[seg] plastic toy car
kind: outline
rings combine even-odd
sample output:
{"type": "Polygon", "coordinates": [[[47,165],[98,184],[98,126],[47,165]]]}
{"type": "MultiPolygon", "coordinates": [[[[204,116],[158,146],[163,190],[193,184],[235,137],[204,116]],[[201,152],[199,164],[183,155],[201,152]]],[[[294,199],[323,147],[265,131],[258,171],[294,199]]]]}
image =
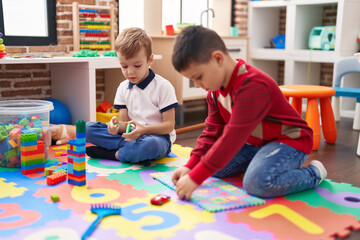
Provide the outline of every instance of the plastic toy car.
{"type": "Polygon", "coordinates": [[[160,194],[156,196],[151,199],[151,204],[156,205],[162,205],[167,202],[169,201],[170,197],[162,194],[160,194]]]}

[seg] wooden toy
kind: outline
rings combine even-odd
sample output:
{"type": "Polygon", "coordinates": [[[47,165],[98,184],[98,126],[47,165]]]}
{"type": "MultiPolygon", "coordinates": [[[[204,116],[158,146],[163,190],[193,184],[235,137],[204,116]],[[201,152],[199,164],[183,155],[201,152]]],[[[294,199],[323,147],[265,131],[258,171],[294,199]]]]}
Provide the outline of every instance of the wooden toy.
{"type": "Polygon", "coordinates": [[[74,51],[79,51],[80,49],[87,50],[94,50],[105,51],[114,50],[114,45],[115,37],[114,33],[115,27],[115,19],[114,6],[79,5],[79,2],[73,2],[73,31],[74,51]]]}

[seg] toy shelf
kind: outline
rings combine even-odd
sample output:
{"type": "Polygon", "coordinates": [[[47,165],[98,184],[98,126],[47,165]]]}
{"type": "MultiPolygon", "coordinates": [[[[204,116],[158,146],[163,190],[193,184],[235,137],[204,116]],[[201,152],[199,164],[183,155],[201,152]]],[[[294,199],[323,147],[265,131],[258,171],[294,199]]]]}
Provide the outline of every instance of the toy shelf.
{"type": "Polygon", "coordinates": [[[115,30],[115,17],[114,6],[79,5],[79,2],[73,2],[73,33],[74,51],[85,50],[90,50],[107,51],[114,50],[115,30]]]}
{"type": "MultiPolygon", "coordinates": [[[[282,82],[280,73],[283,67],[283,84],[306,84],[319,85],[322,72],[323,64],[334,64],[339,57],[346,56],[351,56],[358,51],[357,35],[360,28],[360,15],[358,12],[360,8],[360,0],[292,0],[290,1],[253,1],[249,2],[249,17],[248,21],[249,37],[249,63],[265,72],[275,79],[278,83],[282,82]],[[309,36],[311,31],[315,26],[336,25],[335,49],[330,51],[309,49],[309,36]],[[286,38],[285,49],[268,48],[270,40],[277,35],[281,34],[280,31],[285,25],[286,38]],[[336,13],[336,23],[334,24],[323,22],[329,9],[336,13]],[[280,14],[286,13],[286,18],[280,14]],[[285,23],[280,21],[285,19],[285,23]]],[[[349,103],[344,100],[341,109],[355,109],[354,103],[349,103]]],[[[349,114],[342,111],[341,116],[349,116],[349,114]]],[[[357,87],[355,83],[350,86],[357,87]]]]}

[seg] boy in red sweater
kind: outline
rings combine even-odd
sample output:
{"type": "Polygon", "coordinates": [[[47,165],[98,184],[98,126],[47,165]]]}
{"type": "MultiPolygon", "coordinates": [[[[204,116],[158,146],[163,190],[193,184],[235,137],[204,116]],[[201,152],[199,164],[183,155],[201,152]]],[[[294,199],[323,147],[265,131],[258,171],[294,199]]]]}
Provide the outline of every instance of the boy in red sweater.
{"type": "Polygon", "coordinates": [[[172,180],[176,186],[178,196],[185,199],[189,199],[194,191],[206,178],[213,176],[221,178],[236,175],[245,171],[243,182],[244,189],[250,194],[262,197],[274,197],[298,192],[315,187],[326,177],[327,173],[321,162],[314,160],[306,167],[300,167],[312,151],[312,130],[284,97],[275,81],[268,75],[240,59],[236,60],[232,59],[228,52],[222,39],[212,30],[200,26],[186,27],[176,38],[172,59],[173,64],[177,71],[194,82],[195,86],[207,90],[208,115],[205,128],[202,134],[198,139],[196,148],[192,151],[188,163],[184,166],[179,168],[173,173],[172,180]]]}

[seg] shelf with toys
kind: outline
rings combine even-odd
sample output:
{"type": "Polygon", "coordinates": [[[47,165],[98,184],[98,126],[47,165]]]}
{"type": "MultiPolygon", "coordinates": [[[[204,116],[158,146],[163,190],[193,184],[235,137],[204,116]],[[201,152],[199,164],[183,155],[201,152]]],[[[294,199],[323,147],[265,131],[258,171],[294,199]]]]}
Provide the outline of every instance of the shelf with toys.
{"type": "MultiPolygon", "coordinates": [[[[291,84],[295,76],[291,73],[298,63],[302,63],[308,62],[315,63],[334,63],[338,57],[351,55],[355,53],[357,49],[355,36],[357,33],[352,29],[359,29],[360,21],[360,17],[356,12],[360,7],[360,1],[328,0],[294,0],[290,1],[257,1],[249,3],[249,26],[250,44],[249,57],[251,62],[281,61],[285,61],[285,84],[291,84]],[[334,49],[327,51],[320,49],[309,49],[309,36],[313,27],[324,25],[332,25],[332,23],[324,23],[324,19],[325,9],[331,7],[336,8],[336,21],[335,25],[336,29],[335,45],[334,49]],[[285,49],[270,48],[269,41],[279,34],[283,26],[286,39],[285,49]],[[281,20],[281,14],[285,15],[281,20]]],[[[301,77],[304,83],[307,81],[307,70],[301,77]]],[[[273,76],[276,80],[278,76],[273,76]]]]}
{"type": "MultiPolygon", "coordinates": [[[[249,16],[248,25],[250,41],[249,42],[249,57],[250,63],[266,72],[279,84],[307,84],[320,85],[320,81],[321,77],[324,72],[324,66],[331,67],[339,57],[346,56],[351,56],[358,51],[356,39],[358,33],[357,29],[360,29],[360,15],[357,13],[360,8],[360,1],[354,0],[292,0],[290,1],[255,1],[249,2],[249,16]],[[271,46],[270,42],[276,35],[285,34],[285,44],[284,48],[278,48],[271,46]]],[[[354,109],[354,106],[345,106],[341,109],[354,109]]]]}

